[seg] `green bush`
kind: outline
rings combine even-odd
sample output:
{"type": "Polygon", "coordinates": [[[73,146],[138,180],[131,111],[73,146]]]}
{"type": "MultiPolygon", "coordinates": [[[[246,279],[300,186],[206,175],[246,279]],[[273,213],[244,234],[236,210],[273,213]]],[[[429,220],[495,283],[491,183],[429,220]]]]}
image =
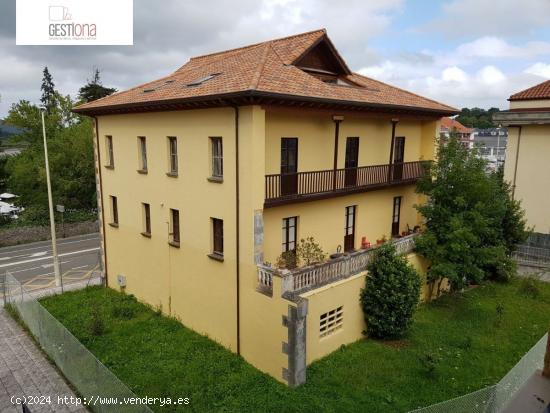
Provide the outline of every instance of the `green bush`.
{"type": "Polygon", "coordinates": [[[519,292],[525,296],[532,298],[537,298],[540,296],[541,292],[537,277],[533,275],[528,275],[530,276],[523,277],[520,282],[519,289],[518,287],[519,292]]]}
{"type": "Polygon", "coordinates": [[[392,244],[384,244],[375,251],[371,261],[367,266],[368,274],[365,287],[361,292],[360,299],[367,325],[367,332],[370,337],[385,339],[393,339],[402,337],[408,330],[412,322],[412,317],[418,305],[420,295],[421,281],[417,272],[408,262],[404,256],[397,255],[395,248],[392,244]]]}

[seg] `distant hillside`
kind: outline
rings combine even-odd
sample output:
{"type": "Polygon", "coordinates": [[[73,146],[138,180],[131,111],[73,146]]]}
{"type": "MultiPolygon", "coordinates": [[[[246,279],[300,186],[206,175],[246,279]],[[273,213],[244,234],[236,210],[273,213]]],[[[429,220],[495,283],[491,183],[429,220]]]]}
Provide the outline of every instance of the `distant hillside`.
{"type": "Polygon", "coordinates": [[[495,126],[492,122],[492,117],[494,113],[499,112],[499,108],[491,108],[488,110],[483,109],[474,107],[475,108],[462,108],[461,112],[455,119],[463,125],[472,128],[479,128],[483,129],[495,127],[495,126]]]}
{"type": "Polygon", "coordinates": [[[20,134],[21,130],[19,128],[9,125],[4,124],[1,120],[0,123],[0,139],[3,139],[20,134]]]}

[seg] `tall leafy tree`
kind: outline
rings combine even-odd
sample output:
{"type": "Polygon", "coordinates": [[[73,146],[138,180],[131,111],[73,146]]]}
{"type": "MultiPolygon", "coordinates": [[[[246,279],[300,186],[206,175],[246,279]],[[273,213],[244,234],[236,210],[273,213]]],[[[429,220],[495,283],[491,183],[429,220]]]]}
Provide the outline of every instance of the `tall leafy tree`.
{"type": "Polygon", "coordinates": [[[514,266],[509,254],[515,243],[523,237],[519,234],[525,234],[525,224],[519,204],[511,201],[505,184],[495,176],[487,172],[486,162],[478,156],[477,151],[464,148],[456,138],[453,137],[438,148],[437,162],[429,167],[430,173],[418,183],[417,191],[427,197],[428,202],[416,207],[426,220],[426,230],[416,241],[417,250],[430,261],[428,277],[432,284],[444,278],[448,279],[452,289],[460,289],[471,283],[477,283],[488,277],[508,278],[514,272],[514,266]]]}
{"type": "Polygon", "coordinates": [[[49,71],[47,65],[43,71],[43,77],[41,87],[42,95],[40,99],[43,107],[47,113],[51,113],[56,104],[55,95],[56,94],[55,87],[52,76],[49,71]]]}
{"type": "Polygon", "coordinates": [[[102,82],[100,78],[100,71],[96,68],[92,77],[92,79],[87,79],[87,84],[79,89],[79,99],[85,102],[88,102],[102,98],[110,95],[117,91],[115,88],[110,88],[103,86],[102,82]]]}

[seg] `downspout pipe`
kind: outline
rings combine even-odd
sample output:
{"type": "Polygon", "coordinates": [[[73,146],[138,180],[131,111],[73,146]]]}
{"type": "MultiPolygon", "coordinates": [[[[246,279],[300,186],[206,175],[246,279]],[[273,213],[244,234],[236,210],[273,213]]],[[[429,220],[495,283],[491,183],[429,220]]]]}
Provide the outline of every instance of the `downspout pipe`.
{"type": "Polygon", "coordinates": [[[390,182],[392,177],[393,162],[394,156],[393,157],[395,141],[396,129],[397,123],[400,121],[397,119],[392,119],[391,122],[392,123],[391,140],[390,152],[389,156],[388,171],[387,181],[390,182]]]}
{"type": "Polygon", "coordinates": [[[512,185],[512,199],[515,199],[515,195],[516,183],[517,174],[519,158],[520,147],[522,132],[522,125],[518,126],[518,139],[515,157],[514,171],[512,185]]]}
{"type": "Polygon", "coordinates": [[[97,116],[93,116],[94,122],[96,145],[97,168],[97,172],[96,176],[99,181],[100,201],[98,204],[101,210],[101,223],[102,227],[103,239],[103,257],[104,267],[105,285],[108,286],[108,273],[106,238],[105,219],[104,196],[102,182],[102,171],[101,154],[99,142],[98,120],[97,116]]]}
{"type": "Polygon", "coordinates": [[[236,226],[236,330],[237,354],[241,355],[240,344],[241,341],[240,336],[240,193],[239,170],[239,107],[234,105],[235,140],[235,172],[236,176],[235,193],[236,226]]]}
{"type": "Polygon", "coordinates": [[[339,137],[340,123],[344,120],[344,116],[334,115],[332,118],[335,124],[334,148],[333,171],[333,190],[336,191],[337,185],[337,167],[338,157],[339,137]]]}

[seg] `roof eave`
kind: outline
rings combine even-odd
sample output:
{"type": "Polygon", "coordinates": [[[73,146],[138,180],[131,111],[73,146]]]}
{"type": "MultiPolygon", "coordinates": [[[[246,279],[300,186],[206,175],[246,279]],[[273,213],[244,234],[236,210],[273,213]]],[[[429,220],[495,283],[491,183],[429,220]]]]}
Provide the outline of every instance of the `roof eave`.
{"type": "Polygon", "coordinates": [[[198,108],[218,106],[236,106],[254,103],[258,103],[262,100],[277,100],[283,103],[308,103],[313,105],[332,106],[336,109],[340,107],[352,108],[356,110],[382,110],[412,112],[422,114],[427,114],[438,117],[454,115],[460,112],[452,108],[447,109],[443,108],[438,109],[404,105],[363,102],[285,94],[252,90],[245,91],[178,99],[142,102],[128,104],[108,105],[99,107],[83,108],[76,107],[72,111],[77,114],[95,116],[100,114],[141,112],[184,109],[185,108],[198,108]]]}

